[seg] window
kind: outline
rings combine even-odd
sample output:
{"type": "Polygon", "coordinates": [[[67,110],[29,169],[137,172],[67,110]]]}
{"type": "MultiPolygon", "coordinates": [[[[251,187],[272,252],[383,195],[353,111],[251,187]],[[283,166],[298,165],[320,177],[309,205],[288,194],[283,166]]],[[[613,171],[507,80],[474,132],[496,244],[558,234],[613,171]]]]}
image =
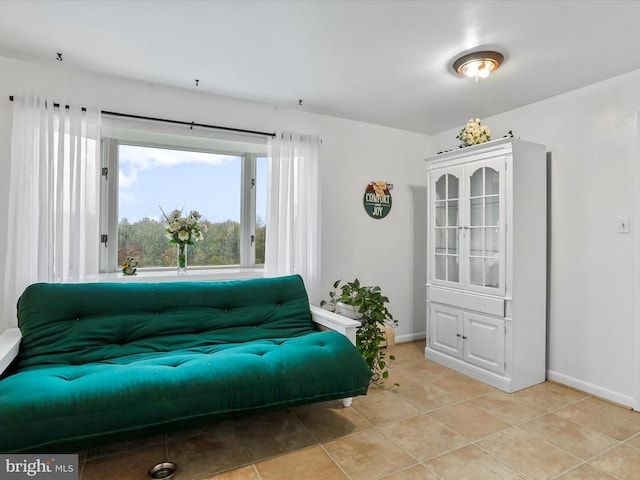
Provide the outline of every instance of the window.
{"type": "Polygon", "coordinates": [[[102,227],[101,272],[116,272],[127,256],[138,260],[138,270],[149,269],[176,268],[176,247],[166,239],[164,212],[168,215],[174,210],[181,210],[184,217],[194,209],[202,215],[201,222],[205,229],[204,238],[188,248],[188,269],[229,267],[250,268],[263,267],[266,232],[267,158],[265,144],[223,139],[208,139],[177,136],[106,128],[112,136],[103,136],[102,227]]]}

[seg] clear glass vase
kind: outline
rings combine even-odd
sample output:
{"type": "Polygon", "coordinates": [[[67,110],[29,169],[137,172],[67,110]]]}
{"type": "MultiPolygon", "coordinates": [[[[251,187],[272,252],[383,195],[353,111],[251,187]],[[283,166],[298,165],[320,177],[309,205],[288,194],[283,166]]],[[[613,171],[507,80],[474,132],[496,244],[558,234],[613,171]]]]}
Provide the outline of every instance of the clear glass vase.
{"type": "Polygon", "coordinates": [[[179,275],[187,273],[187,244],[177,244],[177,274],[179,275]]]}

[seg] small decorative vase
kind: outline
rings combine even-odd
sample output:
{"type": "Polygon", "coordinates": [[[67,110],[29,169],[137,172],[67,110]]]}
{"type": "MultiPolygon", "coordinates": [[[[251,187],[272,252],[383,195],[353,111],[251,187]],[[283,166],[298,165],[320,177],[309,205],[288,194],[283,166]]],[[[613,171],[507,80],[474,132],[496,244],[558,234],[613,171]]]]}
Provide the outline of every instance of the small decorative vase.
{"type": "Polygon", "coordinates": [[[187,244],[177,244],[177,274],[179,275],[187,273],[187,244]]]}

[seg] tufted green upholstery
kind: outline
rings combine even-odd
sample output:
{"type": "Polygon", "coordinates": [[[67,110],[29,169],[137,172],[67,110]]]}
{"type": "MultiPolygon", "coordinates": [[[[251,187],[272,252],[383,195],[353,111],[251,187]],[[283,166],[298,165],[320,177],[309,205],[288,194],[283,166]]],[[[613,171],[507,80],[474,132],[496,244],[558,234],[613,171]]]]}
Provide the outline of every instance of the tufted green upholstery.
{"type": "Polygon", "coordinates": [[[106,442],[200,424],[239,413],[252,413],[306,403],[366,394],[371,374],[356,348],[343,336],[334,332],[315,331],[303,282],[298,275],[271,279],[219,282],[48,284],[33,284],[23,293],[18,304],[19,326],[23,335],[20,352],[9,375],[0,382],[0,452],[18,451],[53,452],[80,450],[106,442]]]}

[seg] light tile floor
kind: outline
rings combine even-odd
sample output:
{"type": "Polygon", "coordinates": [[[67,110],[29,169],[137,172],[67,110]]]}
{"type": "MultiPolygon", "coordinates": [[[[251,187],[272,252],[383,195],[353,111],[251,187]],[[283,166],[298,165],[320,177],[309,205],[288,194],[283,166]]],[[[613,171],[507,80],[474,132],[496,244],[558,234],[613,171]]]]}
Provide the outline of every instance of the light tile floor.
{"type": "Polygon", "coordinates": [[[422,341],[396,345],[392,350],[396,357],[387,386],[397,381],[401,386],[383,389],[373,386],[367,396],[355,398],[351,408],[343,408],[338,400],[204,426],[199,429],[81,452],[81,480],[111,480],[148,479],[147,472],[156,463],[168,460],[178,465],[174,480],[324,480],[343,479],[432,480],[489,479],[640,480],[640,414],[557,384],[547,382],[509,395],[425,359],[422,341]]]}

